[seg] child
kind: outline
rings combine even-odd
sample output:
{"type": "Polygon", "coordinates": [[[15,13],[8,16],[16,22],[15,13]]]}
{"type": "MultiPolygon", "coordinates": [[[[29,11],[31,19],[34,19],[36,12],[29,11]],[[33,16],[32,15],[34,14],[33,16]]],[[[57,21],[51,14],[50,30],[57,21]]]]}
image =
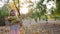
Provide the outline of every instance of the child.
{"type": "Polygon", "coordinates": [[[18,22],[20,22],[19,18],[17,17],[15,11],[13,10],[11,10],[9,14],[11,15],[7,17],[9,18],[8,19],[10,26],[10,34],[18,34],[18,22]]]}
{"type": "Polygon", "coordinates": [[[13,10],[11,10],[10,13],[10,15],[8,19],[9,19],[10,23],[10,34],[18,34],[18,25],[19,19],[16,15],[15,11],[13,10]]]}

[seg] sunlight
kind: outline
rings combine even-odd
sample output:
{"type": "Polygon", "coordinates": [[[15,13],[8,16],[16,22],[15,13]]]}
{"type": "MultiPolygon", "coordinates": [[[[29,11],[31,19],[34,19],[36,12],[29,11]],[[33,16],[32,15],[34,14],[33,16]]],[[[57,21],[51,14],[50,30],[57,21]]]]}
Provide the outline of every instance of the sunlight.
{"type": "Polygon", "coordinates": [[[52,7],[55,8],[56,6],[54,2],[55,1],[49,1],[46,5],[47,9],[51,9],[52,7]]]}
{"type": "Polygon", "coordinates": [[[29,6],[28,2],[26,5],[25,3],[23,7],[28,7],[29,6]]]}
{"type": "Polygon", "coordinates": [[[40,0],[30,0],[34,3],[35,3],[39,1],[40,0]]]}
{"type": "Polygon", "coordinates": [[[52,7],[55,8],[56,8],[56,5],[54,1],[52,1],[46,2],[49,0],[46,0],[41,4],[46,5],[47,9],[51,9],[52,7]]]}
{"type": "Polygon", "coordinates": [[[47,0],[44,0],[42,4],[44,5],[47,4],[47,0]]]}
{"type": "Polygon", "coordinates": [[[21,2],[25,2],[23,0],[19,0],[21,2]]]}
{"type": "Polygon", "coordinates": [[[13,0],[10,0],[8,1],[13,3],[13,0]]]}
{"type": "Polygon", "coordinates": [[[31,0],[33,3],[37,1],[35,0],[31,0]]]}
{"type": "Polygon", "coordinates": [[[46,10],[47,14],[51,14],[51,10],[52,8],[55,9],[56,7],[56,5],[54,1],[52,0],[48,2],[47,1],[49,0],[46,0],[41,4],[46,5],[46,10]]]}
{"type": "Polygon", "coordinates": [[[22,3],[23,3],[27,0],[18,0],[22,3]]]}
{"type": "Polygon", "coordinates": [[[20,14],[27,14],[28,12],[28,8],[24,7],[20,9],[20,14]]]}
{"type": "MultiPolygon", "coordinates": [[[[20,14],[27,14],[29,11],[28,12],[29,8],[30,3],[28,2],[26,1],[28,0],[19,0],[20,2],[20,14]]],[[[40,1],[38,0],[31,0],[32,3],[34,3],[34,8],[36,6],[36,2],[40,1]]]]}
{"type": "Polygon", "coordinates": [[[1,9],[4,5],[4,2],[0,1],[0,7],[1,9]]]}
{"type": "Polygon", "coordinates": [[[28,9],[29,3],[28,4],[27,0],[18,0],[21,2],[20,7],[21,5],[20,10],[20,14],[27,14],[28,13],[28,9]],[[23,4],[22,5],[22,3],[23,3],[23,4]]]}

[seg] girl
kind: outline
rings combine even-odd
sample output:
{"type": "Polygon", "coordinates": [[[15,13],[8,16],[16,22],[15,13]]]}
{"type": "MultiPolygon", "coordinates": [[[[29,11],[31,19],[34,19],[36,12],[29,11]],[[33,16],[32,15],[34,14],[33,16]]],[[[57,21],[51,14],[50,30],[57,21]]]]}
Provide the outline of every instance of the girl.
{"type": "Polygon", "coordinates": [[[10,11],[10,17],[9,15],[8,19],[10,22],[10,34],[18,34],[18,25],[19,19],[16,15],[15,11],[13,10],[10,11]]]}
{"type": "Polygon", "coordinates": [[[18,25],[20,22],[19,18],[17,17],[15,11],[13,10],[11,10],[9,14],[11,15],[7,17],[9,18],[8,19],[10,26],[10,34],[18,34],[18,25]]]}

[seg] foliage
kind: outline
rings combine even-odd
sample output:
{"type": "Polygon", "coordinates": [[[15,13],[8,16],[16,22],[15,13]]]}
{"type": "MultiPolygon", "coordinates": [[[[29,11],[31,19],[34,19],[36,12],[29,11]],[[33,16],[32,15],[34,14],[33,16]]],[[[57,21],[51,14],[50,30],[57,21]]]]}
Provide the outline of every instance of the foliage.
{"type": "Polygon", "coordinates": [[[60,1],[58,0],[57,0],[56,5],[56,9],[54,9],[54,12],[53,10],[51,15],[54,15],[52,17],[56,19],[54,20],[59,19],[60,19],[60,1]]]}
{"type": "Polygon", "coordinates": [[[5,6],[1,9],[0,10],[0,24],[3,25],[4,25],[4,16],[7,16],[8,14],[8,10],[7,5],[3,5],[5,6]]]}
{"type": "MultiPolygon", "coordinates": [[[[45,17],[46,11],[46,6],[42,5],[43,0],[38,2],[37,1],[36,7],[32,7],[34,8],[32,13],[30,17],[34,19],[39,19],[37,18],[42,19],[46,19],[46,15],[45,17]],[[43,16],[44,16],[44,17],[43,18],[43,16]]],[[[60,19],[60,6],[59,8],[60,4],[60,0],[55,0],[57,1],[56,4],[56,9],[53,9],[50,16],[54,18],[55,19],[60,19]]]]}
{"type": "Polygon", "coordinates": [[[47,8],[43,5],[42,4],[43,1],[41,0],[36,3],[36,7],[32,7],[34,8],[31,15],[29,16],[32,18],[36,20],[36,22],[38,18],[39,20],[43,17],[42,16],[46,17],[44,16],[46,12],[45,8],[46,9],[47,8]]]}

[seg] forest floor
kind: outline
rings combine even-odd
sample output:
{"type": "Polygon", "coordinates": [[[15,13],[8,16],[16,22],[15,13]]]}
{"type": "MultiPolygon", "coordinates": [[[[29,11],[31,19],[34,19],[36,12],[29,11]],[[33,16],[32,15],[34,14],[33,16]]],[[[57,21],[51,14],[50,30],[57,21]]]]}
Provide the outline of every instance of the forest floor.
{"type": "MultiPolygon", "coordinates": [[[[23,23],[23,25],[19,30],[20,34],[60,34],[60,24],[47,23],[35,23],[33,24],[28,25],[30,24],[27,25],[29,26],[25,26],[23,23]]],[[[10,30],[10,27],[9,26],[5,27],[7,26],[1,26],[0,29],[0,34],[9,34],[10,30]]]]}

